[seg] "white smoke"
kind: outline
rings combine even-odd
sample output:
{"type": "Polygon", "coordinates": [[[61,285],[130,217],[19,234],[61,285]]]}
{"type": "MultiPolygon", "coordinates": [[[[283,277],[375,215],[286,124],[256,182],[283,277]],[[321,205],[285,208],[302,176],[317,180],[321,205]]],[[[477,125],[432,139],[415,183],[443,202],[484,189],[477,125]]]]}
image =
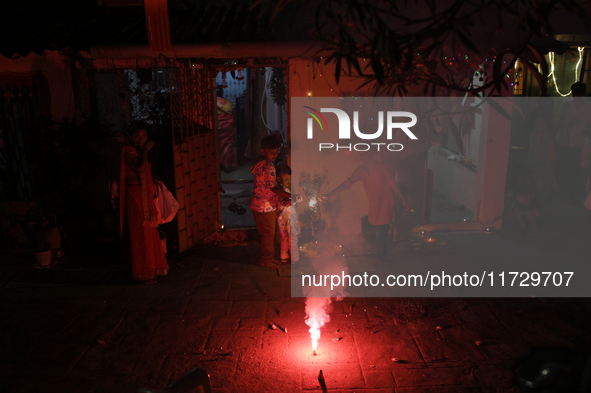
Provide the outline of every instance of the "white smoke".
{"type": "MultiPolygon", "coordinates": [[[[334,286],[331,290],[331,285],[313,286],[304,287],[304,293],[307,297],[305,304],[305,313],[306,311],[305,323],[310,327],[309,331],[311,335],[313,351],[316,351],[317,345],[320,338],[320,330],[326,323],[330,322],[330,306],[334,297],[336,301],[341,301],[347,294],[345,285],[334,286]]],[[[342,276],[343,274],[347,275],[349,271],[344,259],[323,253],[320,255],[311,259],[311,265],[314,269],[316,275],[321,277],[335,275],[342,276]]]]}

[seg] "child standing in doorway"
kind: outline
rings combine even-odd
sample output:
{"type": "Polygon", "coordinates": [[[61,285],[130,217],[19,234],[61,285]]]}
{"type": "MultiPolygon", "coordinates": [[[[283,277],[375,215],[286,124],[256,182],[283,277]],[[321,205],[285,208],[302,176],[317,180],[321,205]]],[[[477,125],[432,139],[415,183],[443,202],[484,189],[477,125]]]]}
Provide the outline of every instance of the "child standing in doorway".
{"type": "Polygon", "coordinates": [[[257,230],[260,236],[260,248],[259,265],[264,267],[273,268],[277,268],[279,263],[274,257],[275,252],[274,245],[274,240],[277,217],[275,203],[276,195],[286,198],[290,198],[290,194],[276,188],[276,173],[274,162],[277,158],[279,153],[280,143],[276,137],[268,135],[261,140],[261,155],[250,169],[253,174],[254,191],[250,203],[250,207],[256,223],[257,230]]]}
{"type": "MultiPolygon", "coordinates": [[[[298,236],[300,233],[295,204],[292,198],[285,198],[277,195],[276,201],[277,205],[277,221],[278,229],[281,241],[281,262],[286,263],[290,261],[293,263],[299,261],[298,236]]],[[[291,195],[290,186],[291,188],[291,168],[285,164],[279,164],[276,171],[277,177],[277,189],[291,195]]],[[[302,202],[302,196],[295,196],[295,202],[302,202]]]]}

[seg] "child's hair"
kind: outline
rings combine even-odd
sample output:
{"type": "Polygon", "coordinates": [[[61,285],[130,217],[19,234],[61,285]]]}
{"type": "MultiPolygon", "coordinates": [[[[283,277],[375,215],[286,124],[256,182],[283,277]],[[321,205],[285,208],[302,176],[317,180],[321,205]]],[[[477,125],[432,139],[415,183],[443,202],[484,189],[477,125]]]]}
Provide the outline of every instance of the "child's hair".
{"type": "Polygon", "coordinates": [[[145,130],[149,133],[149,126],[150,125],[145,122],[141,121],[132,121],[129,126],[127,132],[127,134],[128,138],[132,138],[137,131],[141,130],[145,130]]]}
{"type": "Polygon", "coordinates": [[[272,135],[269,135],[262,138],[261,143],[261,149],[276,149],[280,148],[281,144],[276,137],[272,135]]]}
{"type": "Polygon", "coordinates": [[[279,177],[286,174],[291,175],[291,168],[286,164],[279,164],[276,168],[276,176],[279,177]]]}

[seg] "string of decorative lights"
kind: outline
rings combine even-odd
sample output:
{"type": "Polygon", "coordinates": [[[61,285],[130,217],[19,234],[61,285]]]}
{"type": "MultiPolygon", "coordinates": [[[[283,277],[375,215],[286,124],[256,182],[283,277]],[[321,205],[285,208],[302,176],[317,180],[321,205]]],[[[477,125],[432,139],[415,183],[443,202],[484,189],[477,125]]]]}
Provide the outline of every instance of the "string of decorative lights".
{"type": "Polygon", "coordinates": [[[576,65],[575,72],[575,78],[578,79],[579,72],[578,71],[580,65],[581,65],[583,57],[584,47],[578,47],[579,56],[579,60],[576,65]]]}
{"type": "MultiPolygon", "coordinates": [[[[555,56],[553,52],[548,53],[551,69],[551,71],[548,76],[549,78],[551,75],[554,83],[554,86],[558,94],[563,97],[569,96],[571,94],[570,90],[567,94],[562,94],[559,90],[557,84],[555,73],[555,67],[554,63],[555,59],[555,56]]],[[[584,47],[578,47],[579,60],[578,61],[575,68],[575,81],[577,81],[579,73],[578,74],[578,69],[582,61],[584,49],[584,47]]]]}

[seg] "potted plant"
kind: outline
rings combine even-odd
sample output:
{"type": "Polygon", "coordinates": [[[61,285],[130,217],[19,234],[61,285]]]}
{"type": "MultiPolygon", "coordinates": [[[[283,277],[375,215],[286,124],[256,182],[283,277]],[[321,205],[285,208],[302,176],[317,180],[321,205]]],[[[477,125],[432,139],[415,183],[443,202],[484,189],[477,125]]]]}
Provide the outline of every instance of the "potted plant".
{"type": "Polygon", "coordinates": [[[314,213],[311,209],[307,208],[300,213],[298,211],[298,219],[300,226],[300,230],[301,232],[299,241],[303,244],[309,242],[313,239],[313,231],[314,213]]]}

